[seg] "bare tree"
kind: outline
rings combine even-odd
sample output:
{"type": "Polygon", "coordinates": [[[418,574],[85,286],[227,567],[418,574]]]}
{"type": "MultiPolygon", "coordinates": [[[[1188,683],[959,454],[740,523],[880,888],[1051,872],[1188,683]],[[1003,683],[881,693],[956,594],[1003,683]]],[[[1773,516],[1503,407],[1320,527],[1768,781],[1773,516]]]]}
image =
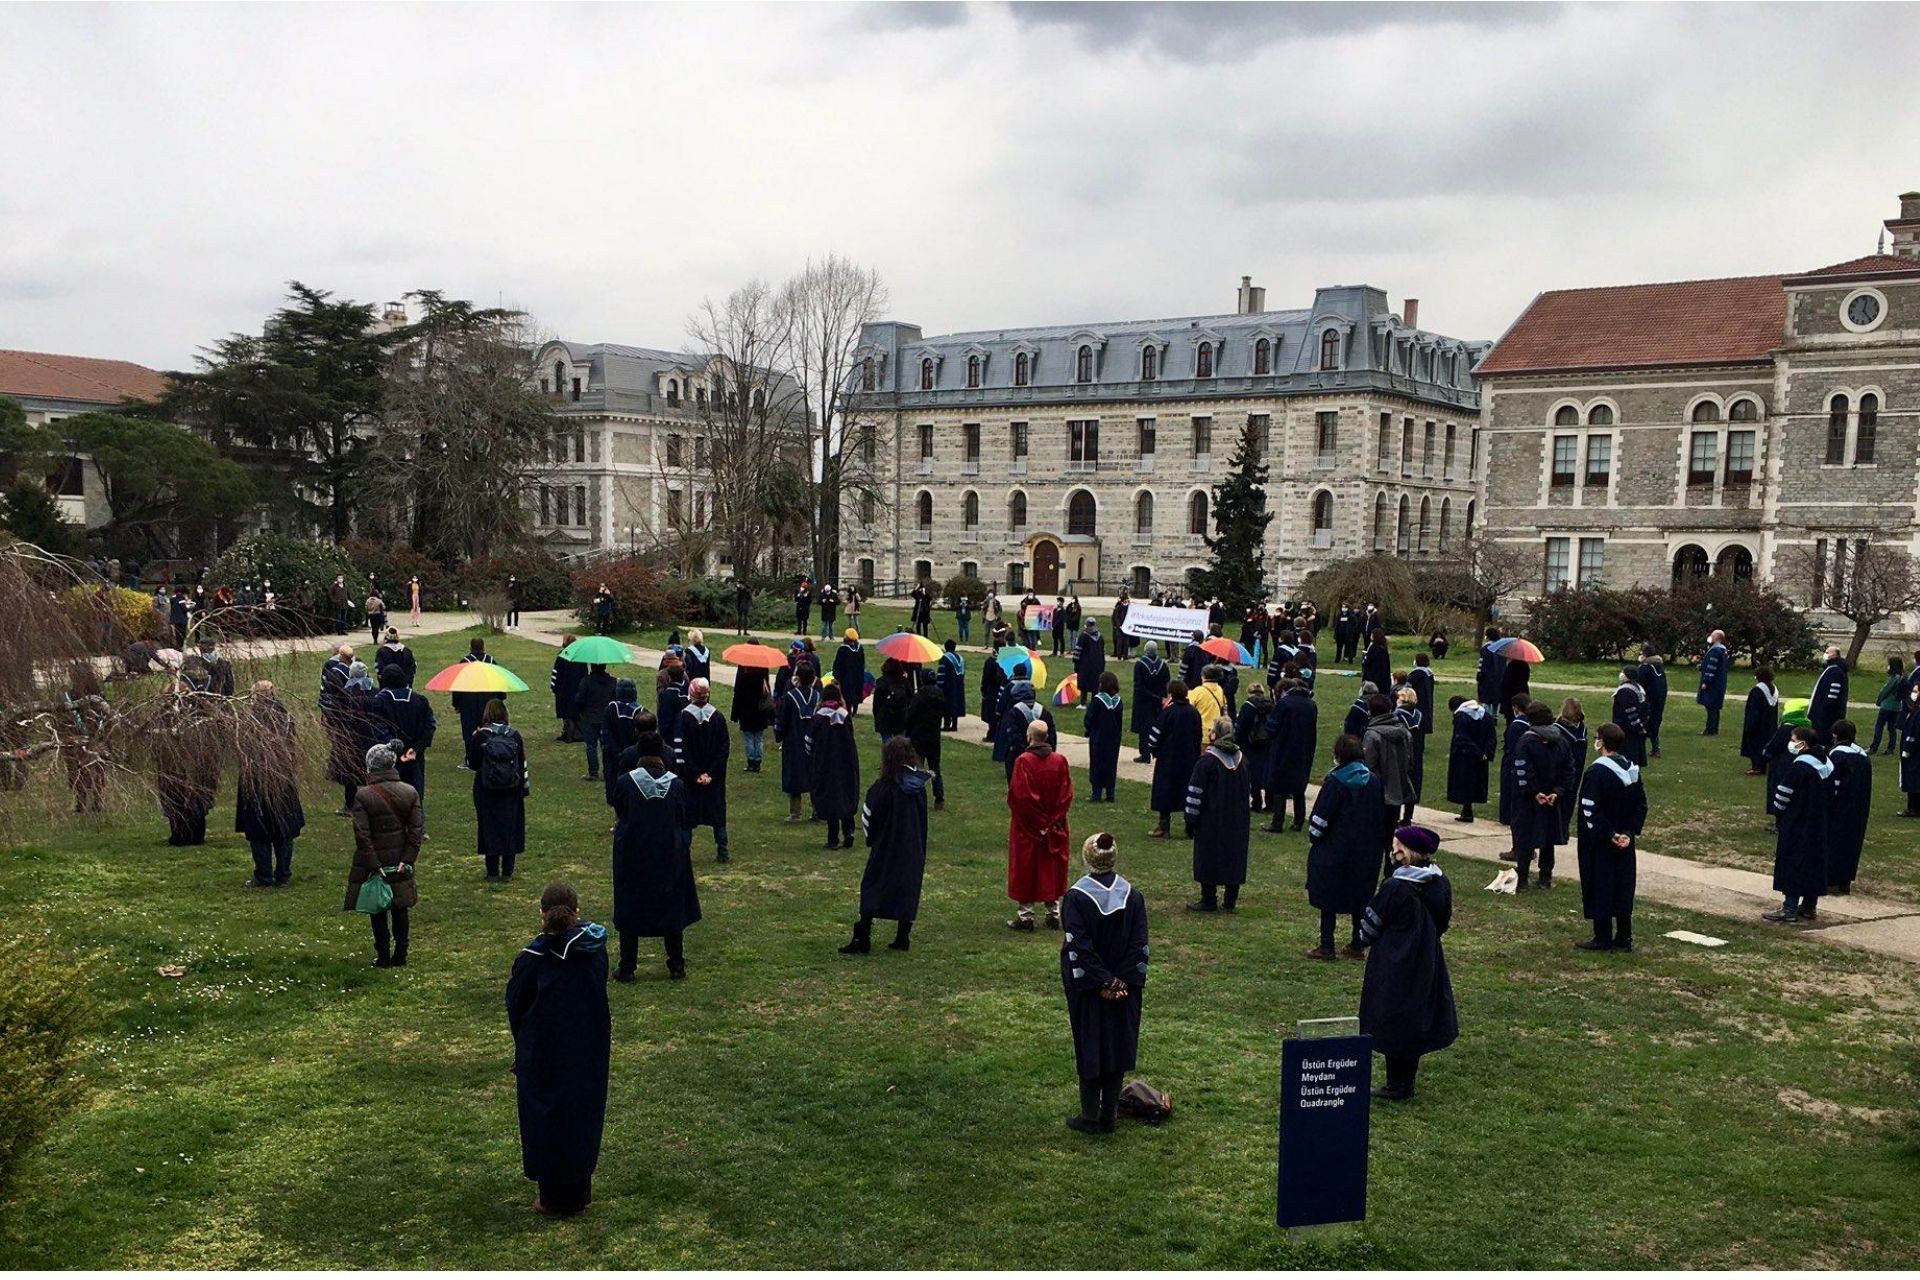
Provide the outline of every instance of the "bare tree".
{"type": "Polygon", "coordinates": [[[1787,549],[1781,556],[1782,579],[1814,609],[1826,609],[1849,620],[1853,625],[1847,660],[1849,667],[1857,663],[1874,627],[1901,614],[1920,610],[1920,566],[1906,550],[1861,539],[1835,539],[1787,549]]]}
{"type": "Polygon", "coordinates": [[[1532,584],[1539,567],[1529,552],[1516,545],[1501,543],[1481,531],[1463,537],[1456,554],[1422,572],[1432,583],[1425,594],[1432,596],[1447,595],[1455,605],[1473,611],[1479,623],[1486,623],[1495,605],[1532,584]]]}
{"type": "Polygon", "coordinates": [[[863,326],[880,319],[889,299],[877,273],[834,255],[808,265],[780,289],[779,308],[783,316],[783,366],[794,382],[806,416],[789,420],[789,425],[806,432],[811,463],[802,478],[811,521],[812,568],[827,582],[840,578],[841,524],[844,503],[871,498],[876,504],[886,500],[869,459],[886,446],[879,438],[883,422],[861,399],[857,372],[863,326]]]}

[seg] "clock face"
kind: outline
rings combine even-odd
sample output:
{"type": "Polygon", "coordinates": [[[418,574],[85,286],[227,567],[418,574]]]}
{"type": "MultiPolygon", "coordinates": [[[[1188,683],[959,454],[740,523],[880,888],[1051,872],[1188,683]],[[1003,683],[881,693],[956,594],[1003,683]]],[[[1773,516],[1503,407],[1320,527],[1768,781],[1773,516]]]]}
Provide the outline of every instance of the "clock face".
{"type": "Polygon", "coordinates": [[[1881,304],[1878,298],[1870,294],[1860,294],[1851,299],[1847,306],[1847,318],[1855,325],[1863,328],[1871,326],[1880,318],[1881,304]]]}

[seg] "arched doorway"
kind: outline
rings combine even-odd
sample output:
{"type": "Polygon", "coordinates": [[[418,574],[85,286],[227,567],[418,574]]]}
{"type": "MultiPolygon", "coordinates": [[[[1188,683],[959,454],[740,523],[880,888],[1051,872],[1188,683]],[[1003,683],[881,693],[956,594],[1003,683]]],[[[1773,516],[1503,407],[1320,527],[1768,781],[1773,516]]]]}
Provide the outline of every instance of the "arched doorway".
{"type": "Polygon", "coordinates": [[[1058,594],[1060,582],[1060,547],[1054,540],[1042,538],[1033,545],[1032,559],[1034,574],[1033,591],[1039,595],[1058,594]]]}
{"type": "Polygon", "coordinates": [[[1680,548],[1675,554],[1672,567],[1672,582],[1677,585],[1689,579],[1708,576],[1711,570],[1711,562],[1705,549],[1693,543],[1680,548]]]}
{"type": "Polygon", "coordinates": [[[1753,577],[1754,567],[1753,555],[1749,549],[1738,544],[1731,544],[1721,550],[1715,564],[1714,572],[1717,577],[1729,575],[1738,580],[1749,580],[1753,577]]]}

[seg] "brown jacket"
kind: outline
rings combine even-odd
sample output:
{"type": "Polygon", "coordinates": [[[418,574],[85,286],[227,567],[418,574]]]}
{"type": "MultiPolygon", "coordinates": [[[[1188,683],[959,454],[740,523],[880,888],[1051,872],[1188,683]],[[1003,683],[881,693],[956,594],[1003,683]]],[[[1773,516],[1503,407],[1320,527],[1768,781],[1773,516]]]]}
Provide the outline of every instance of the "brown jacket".
{"type": "MultiPolygon", "coordinates": [[[[355,845],[343,910],[355,910],[361,884],[378,869],[402,864],[417,865],[424,832],[424,814],[415,788],[399,781],[397,773],[392,769],[370,773],[368,783],[357,791],[352,809],[355,845]]],[[[416,879],[410,874],[403,880],[390,880],[394,907],[410,908],[418,902],[416,879]]]]}

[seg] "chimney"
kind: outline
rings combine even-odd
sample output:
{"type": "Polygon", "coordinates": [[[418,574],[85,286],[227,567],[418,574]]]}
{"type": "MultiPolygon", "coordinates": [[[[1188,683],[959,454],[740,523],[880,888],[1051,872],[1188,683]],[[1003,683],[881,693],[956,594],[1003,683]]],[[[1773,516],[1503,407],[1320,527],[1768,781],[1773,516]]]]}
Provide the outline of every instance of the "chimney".
{"type": "Polygon", "coordinates": [[[1264,312],[1264,288],[1252,285],[1250,276],[1243,275],[1238,291],[1237,300],[1237,315],[1258,314],[1264,312]]]}
{"type": "Polygon", "coordinates": [[[1900,195],[1901,209],[1899,218],[1888,220],[1885,225],[1892,236],[1891,253],[1896,256],[1914,258],[1920,258],[1920,192],[1911,191],[1900,195]]]}
{"type": "Polygon", "coordinates": [[[1418,316],[1419,300],[1415,298],[1409,298],[1404,301],[1403,308],[1403,326],[1412,329],[1418,328],[1418,316]]]}

